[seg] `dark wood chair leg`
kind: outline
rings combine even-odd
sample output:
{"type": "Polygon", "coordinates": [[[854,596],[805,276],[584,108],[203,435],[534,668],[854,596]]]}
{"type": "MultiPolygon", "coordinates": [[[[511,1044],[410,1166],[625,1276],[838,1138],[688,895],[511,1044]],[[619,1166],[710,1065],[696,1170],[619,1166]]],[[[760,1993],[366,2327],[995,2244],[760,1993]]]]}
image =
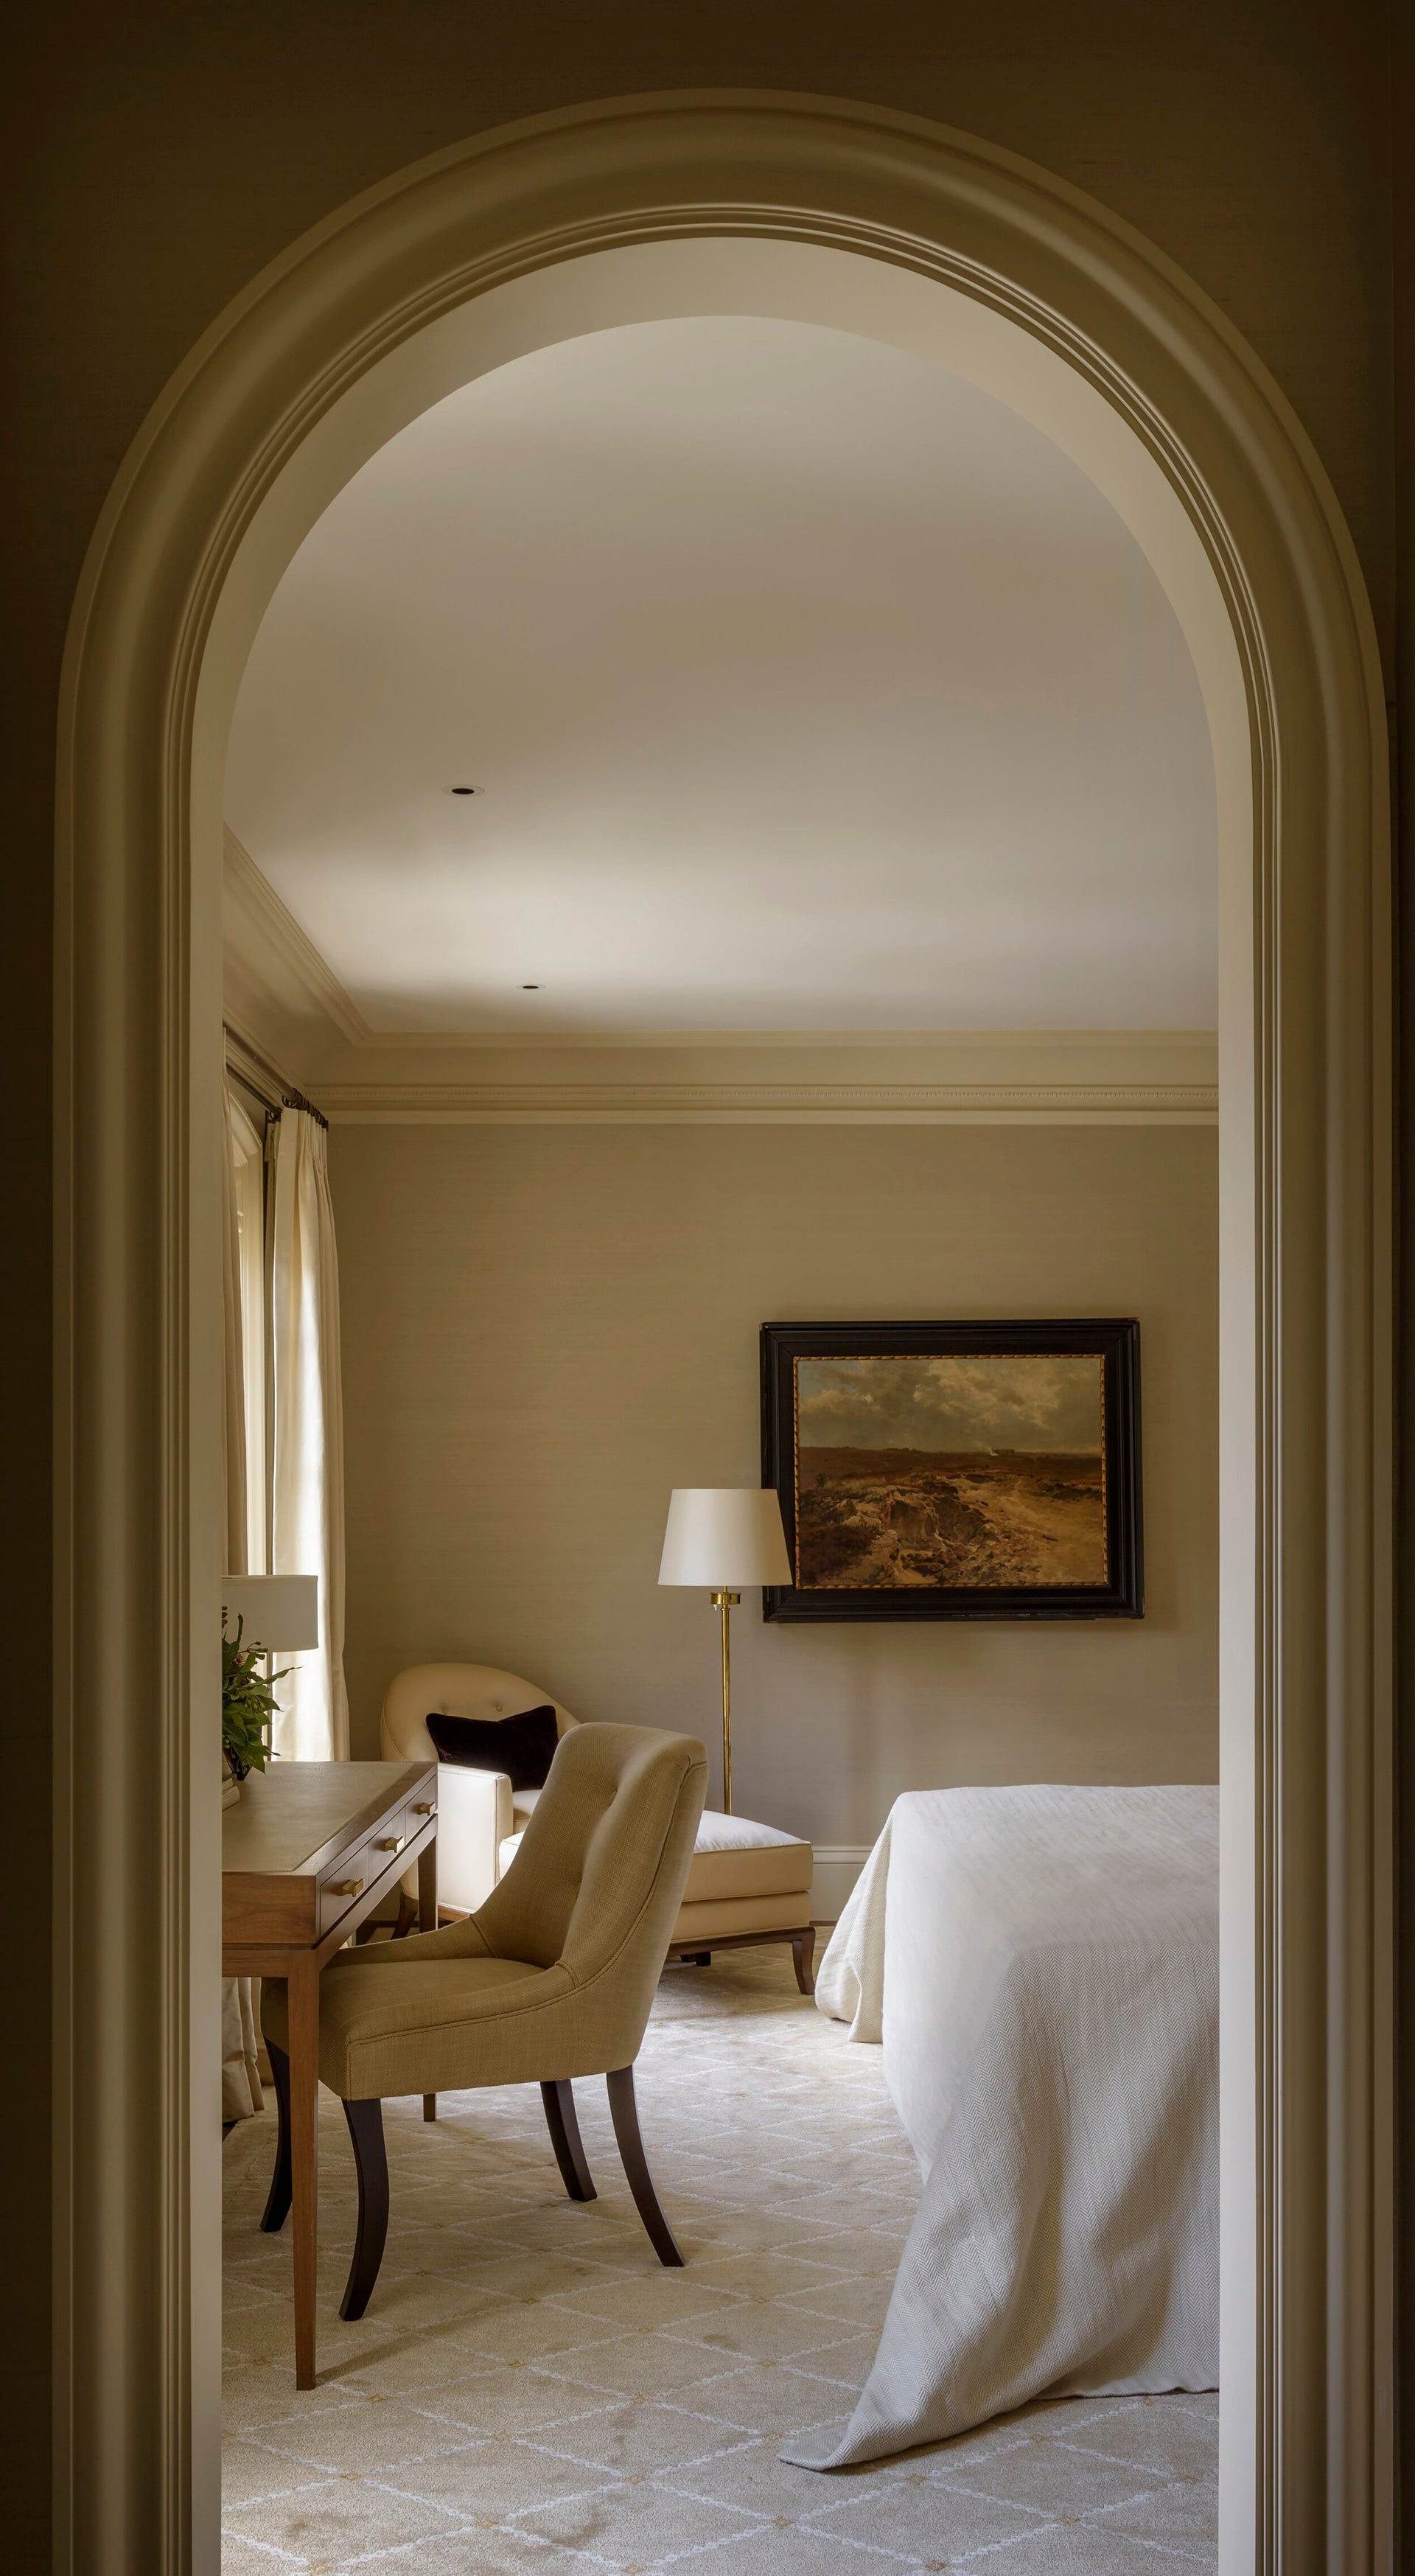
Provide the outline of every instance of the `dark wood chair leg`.
{"type": "Polygon", "coordinates": [[[380,2099],[344,2100],[343,2108],[353,2148],[358,2182],[358,2225],[350,2269],[339,2313],[348,2322],[363,2316],[378,2276],[386,2239],[389,2204],[388,2175],[380,2099]]]}
{"type": "Polygon", "coordinates": [[[802,1994],[808,1996],[813,1995],[815,1983],[813,1961],[815,1935],[813,1927],[808,1926],[794,1937],[791,1943],[797,1984],[802,1994]]]}
{"type": "Polygon", "coordinates": [[[660,2260],[666,2267],[682,2267],[685,2261],[658,2200],[645,2157],[638,2121],[632,2065],[607,2074],[606,2081],[612,2118],[624,2170],[642,2222],[660,2260]]]}
{"type": "Polygon", "coordinates": [[[548,2127],[557,2162],[568,2195],[577,2202],[593,2201],[597,2196],[582,2142],[571,2084],[568,2080],[541,2082],[540,2088],[548,2127]]]}
{"type": "Polygon", "coordinates": [[[266,2205],[260,2223],[263,2232],[280,2232],[292,2206],[292,2169],[290,2079],[288,2054],[267,2037],[265,2042],[273,2077],[278,2109],[278,2131],[275,2163],[266,2205]]]}
{"type": "Polygon", "coordinates": [[[423,2109],[423,2118],[425,2122],[435,2122],[437,2117],[437,2094],[426,2094],[422,2097],[423,2109]]]}
{"type": "Polygon", "coordinates": [[[399,1908],[392,1936],[395,1939],[406,1937],[419,1922],[419,1907],[416,1901],[405,1894],[400,1894],[399,1908]]]}

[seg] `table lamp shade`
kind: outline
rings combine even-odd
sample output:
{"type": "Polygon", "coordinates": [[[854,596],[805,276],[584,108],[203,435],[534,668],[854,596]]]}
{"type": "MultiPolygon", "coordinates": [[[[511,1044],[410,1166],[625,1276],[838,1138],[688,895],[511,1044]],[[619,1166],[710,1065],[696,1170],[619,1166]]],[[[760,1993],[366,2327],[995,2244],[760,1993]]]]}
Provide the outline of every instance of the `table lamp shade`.
{"type": "Polygon", "coordinates": [[[675,1489],[671,1497],[658,1580],[661,1585],[697,1586],[717,1590],[792,1583],[792,1573],[777,1494],[773,1489],[675,1489]]]}
{"type": "Polygon", "coordinates": [[[242,1576],[223,1576],[221,1594],[228,1636],[235,1637],[238,1620],[244,1620],[244,1643],[257,1643],[267,1652],[278,1653],[316,1647],[319,1643],[317,1592],[317,1575],[242,1576]]]}

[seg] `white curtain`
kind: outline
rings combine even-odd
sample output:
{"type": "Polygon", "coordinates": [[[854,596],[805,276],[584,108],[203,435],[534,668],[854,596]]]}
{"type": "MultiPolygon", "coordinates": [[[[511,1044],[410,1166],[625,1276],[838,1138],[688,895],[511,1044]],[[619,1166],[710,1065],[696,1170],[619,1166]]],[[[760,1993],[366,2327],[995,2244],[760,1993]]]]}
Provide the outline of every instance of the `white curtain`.
{"type": "MultiPolygon", "coordinates": [[[[243,1570],[256,1575],[268,1572],[268,1538],[265,1162],[264,1131],[228,1093],[228,1125],[234,1171],[234,1205],[238,1233],[243,1401],[246,1474],[246,1551],[243,1570]]],[[[240,1570],[234,1558],[228,1558],[228,1571],[240,1570]]]]}
{"type": "Polygon", "coordinates": [[[309,1759],[348,1758],[349,1734],[343,1662],[345,1563],[343,1441],[337,1262],[325,1128],[308,1113],[285,1108],[273,1132],[273,1240],[271,1325],[274,1397],[273,1500],[270,1571],[318,1576],[319,1646],[277,1659],[291,1669],[279,1689],[274,1746],[282,1756],[309,1759]]]}
{"type": "MultiPolygon", "coordinates": [[[[254,1129],[224,1087],[223,1286],[223,1446],[225,1470],[224,1571],[235,1574],[251,1570],[248,1551],[250,1520],[247,1444],[248,1353],[245,1330],[245,1284],[253,1252],[238,1204],[238,1161],[247,1147],[240,1128],[256,1143],[254,1129]]],[[[263,2108],[264,2096],[258,2066],[258,1987],[251,1979],[224,1979],[222,1987],[222,2120],[246,2118],[263,2108]]],[[[250,1479],[263,1489],[263,1472],[250,1479]]]]}
{"type": "Polygon", "coordinates": [[[228,1087],[223,1083],[224,1104],[222,1229],[223,1241],[223,1454],[225,1498],[223,1571],[238,1575],[250,1571],[248,1544],[245,1329],[239,1212],[236,1191],[237,1142],[234,1130],[235,1106],[228,1087]]]}

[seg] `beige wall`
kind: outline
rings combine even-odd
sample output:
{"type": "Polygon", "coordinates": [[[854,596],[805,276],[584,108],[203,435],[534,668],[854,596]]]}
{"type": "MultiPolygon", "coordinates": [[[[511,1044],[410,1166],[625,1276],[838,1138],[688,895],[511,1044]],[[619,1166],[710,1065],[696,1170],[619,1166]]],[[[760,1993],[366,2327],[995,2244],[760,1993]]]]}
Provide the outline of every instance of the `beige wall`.
{"type": "Polygon", "coordinates": [[[375,1754],[382,1688],[405,1662],[460,1653],[523,1671],[585,1717],[659,1723],[718,1739],[716,1624],[705,1596],[656,1587],[658,1550],[670,1487],[759,1481],[758,1326],[769,1319],[1133,1313],[1141,1320],[1148,1610],[1144,1623],[765,1626],[752,1594],[734,1619],[735,1804],[833,1846],[871,1841],[896,1793],[910,1787],[1024,1779],[1201,1780],[1216,1778],[1216,1135],[1212,1129],[499,1127],[336,1127],[331,1139],[344,1338],[348,1513],[348,1665],[355,1753],[375,1754]]]}

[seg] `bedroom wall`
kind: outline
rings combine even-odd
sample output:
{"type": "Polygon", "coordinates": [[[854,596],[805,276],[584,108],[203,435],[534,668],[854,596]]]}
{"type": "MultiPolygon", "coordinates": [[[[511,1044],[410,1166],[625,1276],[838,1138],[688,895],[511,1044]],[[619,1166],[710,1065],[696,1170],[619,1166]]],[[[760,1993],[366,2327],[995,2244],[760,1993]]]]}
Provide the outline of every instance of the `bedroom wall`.
{"type": "Polygon", "coordinates": [[[900,1790],[971,1782],[1211,1780],[1217,1776],[1216,1142],[1212,1128],[347,1127],[331,1131],[331,1161],[341,1272],[348,1494],[348,1669],[355,1754],[375,1755],[384,1685],[403,1664],[445,1655],[499,1663],[545,1686],[583,1717],[675,1726],[720,1742],[715,1619],[705,1596],[656,1586],[659,1545],[671,1486],[759,1482],[758,1328],[763,1320],[1116,1313],[1141,1319],[1148,1612],[1143,1623],[766,1626],[754,1593],[734,1616],[735,1803],[827,1846],[820,1897],[836,1896],[900,1790]]]}

